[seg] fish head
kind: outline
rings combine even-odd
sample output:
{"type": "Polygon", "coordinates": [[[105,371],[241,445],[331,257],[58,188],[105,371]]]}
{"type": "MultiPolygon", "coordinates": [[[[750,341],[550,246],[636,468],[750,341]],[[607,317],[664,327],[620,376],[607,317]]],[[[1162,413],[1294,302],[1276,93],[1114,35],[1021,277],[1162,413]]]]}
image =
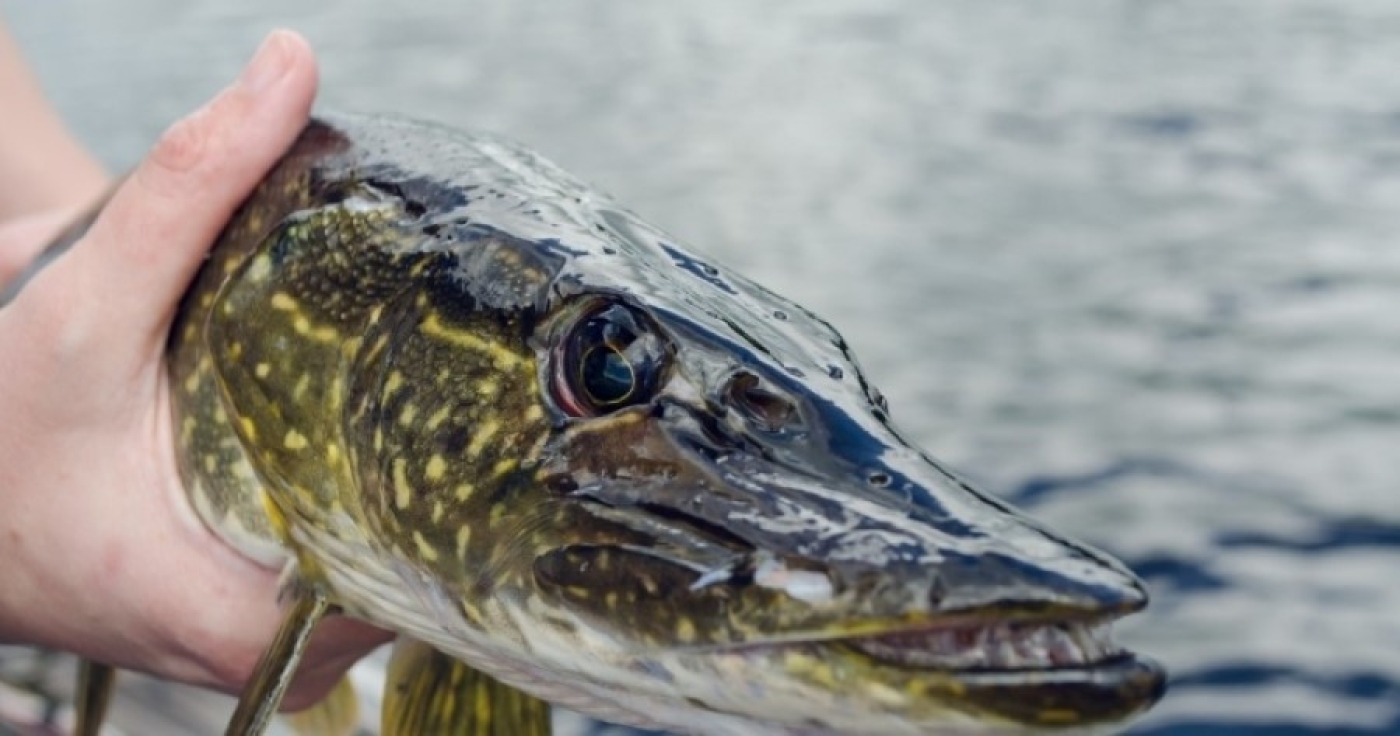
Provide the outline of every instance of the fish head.
{"type": "Polygon", "coordinates": [[[610,701],[634,720],[675,727],[710,716],[784,733],[922,733],[939,727],[984,732],[1100,728],[1151,707],[1165,689],[1162,668],[1112,643],[1110,625],[1148,603],[1143,584],[1111,556],[1045,528],[940,464],[905,438],[841,335],[825,319],[708,260],[527,154],[500,147],[486,157],[507,164],[513,188],[474,190],[445,214],[427,211],[423,251],[437,259],[417,270],[415,289],[363,337],[368,345],[384,330],[389,347],[355,370],[366,386],[350,393],[381,397],[350,430],[364,448],[365,521],[411,571],[405,574],[463,622],[427,639],[517,683],[566,682],[587,693],[581,702],[610,701]]]}

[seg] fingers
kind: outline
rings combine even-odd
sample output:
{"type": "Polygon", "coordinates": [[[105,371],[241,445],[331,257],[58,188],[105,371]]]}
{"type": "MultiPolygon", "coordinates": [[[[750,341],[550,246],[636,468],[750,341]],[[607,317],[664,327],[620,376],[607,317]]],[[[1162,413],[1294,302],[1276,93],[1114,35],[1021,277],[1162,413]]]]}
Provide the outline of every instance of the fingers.
{"type": "Polygon", "coordinates": [[[49,103],[21,55],[13,39],[0,21],[0,100],[4,100],[3,124],[0,128],[0,219],[9,219],[89,200],[98,195],[106,185],[107,177],[101,166],[71,134],[57,112],[49,103]]]}
{"type": "Polygon", "coordinates": [[[144,341],[144,347],[161,345],[177,302],[226,220],[305,127],[317,83],[315,60],[307,43],[294,33],[279,30],[270,35],[238,80],[203,108],[171,127],[118,191],[86,237],[71,252],[35,279],[46,284],[34,298],[61,301],[61,309],[51,302],[47,314],[60,310],[65,338],[81,342],[95,336],[118,334],[144,341]]]}
{"type": "Polygon", "coordinates": [[[77,208],[62,208],[45,211],[0,224],[0,293],[4,292],[9,284],[20,275],[78,213],[77,208]]]}

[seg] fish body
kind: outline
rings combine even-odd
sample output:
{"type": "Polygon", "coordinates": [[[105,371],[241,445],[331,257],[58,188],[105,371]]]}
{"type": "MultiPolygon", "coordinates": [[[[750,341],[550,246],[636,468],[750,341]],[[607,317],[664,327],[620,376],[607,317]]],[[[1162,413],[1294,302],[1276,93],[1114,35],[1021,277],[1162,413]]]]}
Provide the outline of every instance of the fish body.
{"type": "Polygon", "coordinates": [[[336,116],[316,119],[230,222],[180,307],[168,348],[180,469],[194,509],[223,540],[349,615],[394,631],[468,668],[498,693],[517,691],[616,722],[702,734],[875,734],[990,733],[1103,729],[1151,706],[1164,688],[1161,668],[1111,644],[1109,624],[1147,604],[1141,583],[1109,556],[1056,534],[974,489],[905,440],[837,331],[816,315],[711,261],[532,152],[500,139],[397,118],[336,116]]]}

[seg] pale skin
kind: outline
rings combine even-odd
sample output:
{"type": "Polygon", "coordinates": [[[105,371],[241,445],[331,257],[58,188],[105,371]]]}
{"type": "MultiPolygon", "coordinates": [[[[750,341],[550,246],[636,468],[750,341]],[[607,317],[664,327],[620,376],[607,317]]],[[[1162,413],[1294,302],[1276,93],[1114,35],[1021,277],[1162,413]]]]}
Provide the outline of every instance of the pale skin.
{"type": "MultiPolygon", "coordinates": [[[[30,644],[69,651],[123,668],[232,692],[240,690],[279,623],[278,571],[260,567],[219,542],[194,516],[181,486],[173,453],[169,387],[162,353],[175,306],[225,220],[304,127],[317,86],[317,64],[307,42],[291,32],[272,33],[241,77],[201,109],[172,126],[116,191],[91,230],[64,256],[38,274],[0,314],[0,558],[0,642],[30,644]]],[[[13,278],[61,227],[111,186],[107,173],[64,129],[1,26],[0,29],[0,286],[13,278]]],[[[348,620],[332,618],[321,626],[285,705],[291,710],[314,703],[353,662],[387,639],[387,634],[348,620]]]]}

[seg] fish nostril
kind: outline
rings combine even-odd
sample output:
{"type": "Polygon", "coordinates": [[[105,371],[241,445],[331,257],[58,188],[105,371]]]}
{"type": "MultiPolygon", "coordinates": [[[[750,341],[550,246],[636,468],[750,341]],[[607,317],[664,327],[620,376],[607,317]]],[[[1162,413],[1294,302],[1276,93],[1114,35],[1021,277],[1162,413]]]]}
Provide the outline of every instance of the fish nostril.
{"type": "Polygon", "coordinates": [[[568,474],[555,474],[547,477],[544,481],[544,485],[550,492],[561,496],[565,496],[573,493],[579,490],[579,485],[573,476],[568,474]]]}
{"type": "Polygon", "coordinates": [[[750,419],[769,431],[777,431],[789,424],[798,412],[792,401],[782,395],[764,387],[756,375],[746,372],[735,375],[728,386],[728,394],[732,405],[738,408],[750,419]]]}
{"type": "Polygon", "coordinates": [[[935,576],[930,583],[927,600],[932,610],[936,611],[940,609],[948,595],[948,590],[941,576],[935,576]]]}

